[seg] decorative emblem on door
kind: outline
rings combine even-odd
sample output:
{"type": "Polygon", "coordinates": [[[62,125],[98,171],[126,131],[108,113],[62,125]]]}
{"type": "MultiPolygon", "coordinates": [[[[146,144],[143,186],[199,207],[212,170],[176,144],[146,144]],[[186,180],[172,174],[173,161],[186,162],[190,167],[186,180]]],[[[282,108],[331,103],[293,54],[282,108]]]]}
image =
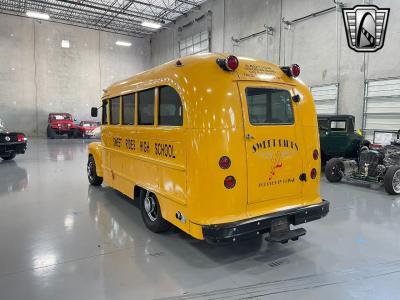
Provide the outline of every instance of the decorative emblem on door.
{"type": "Polygon", "coordinates": [[[279,169],[283,167],[282,156],[281,152],[280,151],[276,151],[278,152],[273,153],[271,161],[271,167],[269,175],[269,180],[272,180],[278,170],[279,169]]]}

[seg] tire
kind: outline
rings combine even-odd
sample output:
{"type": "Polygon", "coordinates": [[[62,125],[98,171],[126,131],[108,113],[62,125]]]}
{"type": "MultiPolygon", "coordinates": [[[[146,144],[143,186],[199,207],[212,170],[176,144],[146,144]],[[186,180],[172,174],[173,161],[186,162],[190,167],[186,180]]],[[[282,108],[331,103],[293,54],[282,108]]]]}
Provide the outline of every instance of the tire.
{"type": "Polygon", "coordinates": [[[79,130],[77,129],[70,129],[68,133],[67,134],[69,139],[73,139],[78,138],[79,134],[79,130]]]}
{"type": "Polygon", "coordinates": [[[49,126],[47,128],[47,137],[51,139],[54,139],[56,135],[55,131],[49,126]]]}
{"type": "Polygon", "coordinates": [[[103,178],[98,176],[97,173],[96,168],[96,164],[94,159],[93,156],[90,156],[88,160],[87,167],[87,172],[89,183],[94,186],[98,186],[102,184],[103,180],[103,178]]]}
{"type": "Polygon", "coordinates": [[[75,138],[79,138],[79,134],[80,134],[78,129],[76,128],[77,129],[73,129],[72,137],[75,138]]]}
{"type": "Polygon", "coordinates": [[[171,224],[164,219],[162,217],[160,206],[157,198],[155,194],[148,191],[142,189],[140,193],[140,204],[142,217],[145,224],[147,228],[156,233],[161,233],[167,231],[171,228],[171,224]]]}
{"type": "Polygon", "coordinates": [[[325,175],[329,182],[340,182],[343,177],[344,167],[344,165],[341,159],[337,158],[332,158],[326,163],[325,170],[325,175]]]}
{"type": "Polygon", "coordinates": [[[391,195],[396,195],[400,194],[400,166],[390,166],[387,170],[384,177],[384,185],[386,192],[390,194],[391,195]]]}
{"type": "Polygon", "coordinates": [[[8,156],[2,156],[0,157],[4,160],[11,160],[15,158],[17,156],[15,155],[17,154],[13,153],[8,156]]]}

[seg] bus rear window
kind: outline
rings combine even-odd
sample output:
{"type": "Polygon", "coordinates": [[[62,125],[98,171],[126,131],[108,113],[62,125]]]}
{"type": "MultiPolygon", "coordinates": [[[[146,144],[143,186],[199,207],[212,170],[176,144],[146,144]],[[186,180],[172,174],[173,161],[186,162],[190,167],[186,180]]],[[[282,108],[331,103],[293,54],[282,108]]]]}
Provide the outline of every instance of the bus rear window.
{"type": "Polygon", "coordinates": [[[294,120],[293,112],[291,104],[291,98],[290,94],[287,90],[263,88],[246,88],[246,95],[249,117],[250,123],[253,125],[269,125],[274,124],[278,125],[293,124],[294,120]]]}

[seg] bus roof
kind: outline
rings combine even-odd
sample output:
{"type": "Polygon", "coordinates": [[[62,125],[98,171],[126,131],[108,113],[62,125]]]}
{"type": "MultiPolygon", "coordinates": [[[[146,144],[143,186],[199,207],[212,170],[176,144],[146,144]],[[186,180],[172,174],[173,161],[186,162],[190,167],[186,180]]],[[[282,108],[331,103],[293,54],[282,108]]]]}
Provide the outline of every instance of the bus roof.
{"type": "Polygon", "coordinates": [[[194,74],[200,80],[205,81],[210,80],[215,81],[215,76],[218,76],[218,81],[226,79],[230,81],[241,80],[264,81],[289,84],[294,85],[303,83],[297,79],[288,77],[277,65],[267,61],[244,57],[238,57],[239,63],[239,67],[235,72],[224,71],[215,61],[220,58],[227,58],[229,54],[213,53],[207,53],[205,54],[199,54],[176,59],[123,80],[116,82],[104,90],[103,98],[107,98],[111,96],[129,93],[165,84],[165,82],[175,82],[181,80],[187,83],[189,77],[193,77],[194,74]],[[182,65],[177,64],[178,60],[182,65]],[[197,76],[202,73],[202,76],[197,76]]]}

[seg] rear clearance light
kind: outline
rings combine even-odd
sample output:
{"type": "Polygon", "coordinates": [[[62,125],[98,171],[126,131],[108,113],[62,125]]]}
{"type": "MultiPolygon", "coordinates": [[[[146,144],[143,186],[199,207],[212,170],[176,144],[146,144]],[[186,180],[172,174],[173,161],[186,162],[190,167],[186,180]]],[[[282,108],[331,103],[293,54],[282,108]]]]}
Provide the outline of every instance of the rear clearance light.
{"type": "Polygon", "coordinates": [[[217,63],[223,70],[228,71],[234,71],[238,68],[239,64],[239,61],[237,57],[232,55],[231,55],[224,59],[220,59],[220,58],[216,60],[217,63]]]}
{"type": "Polygon", "coordinates": [[[17,137],[17,141],[19,142],[23,142],[27,140],[28,139],[24,136],[26,135],[21,134],[18,134],[17,137]]]}
{"type": "Polygon", "coordinates": [[[224,186],[228,189],[232,189],[236,184],[236,179],[232,176],[227,176],[224,181],[224,186]]]}
{"type": "Polygon", "coordinates": [[[289,66],[285,66],[281,67],[281,69],[287,76],[292,77],[298,77],[300,74],[300,69],[299,65],[295,64],[293,64],[289,66]]]}
{"type": "Polygon", "coordinates": [[[227,169],[231,166],[231,162],[230,158],[226,156],[222,156],[219,161],[219,165],[221,169],[227,169]]]}
{"type": "Polygon", "coordinates": [[[310,175],[311,179],[315,179],[317,176],[317,172],[315,168],[313,168],[310,173],[310,175]]]}
{"type": "Polygon", "coordinates": [[[316,148],[313,152],[313,159],[316,160],[319,158],[319,153],[317,149],[316,148]]]}

